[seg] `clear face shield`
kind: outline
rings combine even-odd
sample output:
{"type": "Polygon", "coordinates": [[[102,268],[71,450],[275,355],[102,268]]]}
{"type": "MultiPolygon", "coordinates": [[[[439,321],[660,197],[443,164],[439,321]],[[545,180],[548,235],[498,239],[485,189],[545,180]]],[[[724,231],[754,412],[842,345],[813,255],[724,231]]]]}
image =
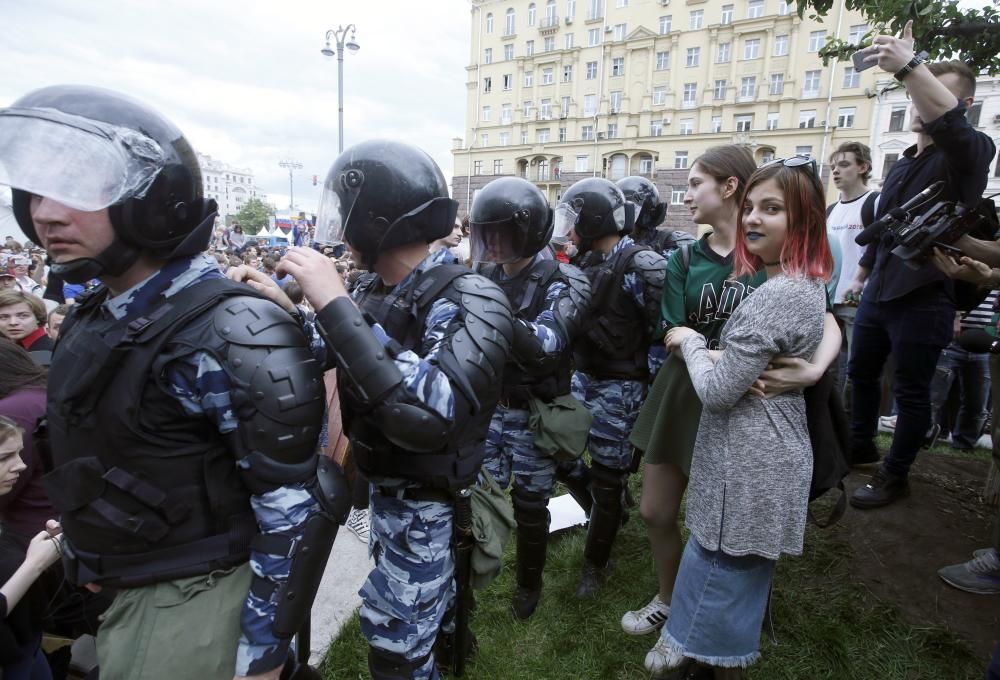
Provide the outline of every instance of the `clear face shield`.
{"type": "Polygon", "coordinates": [[[638,224],[640,220],[640,216],[643,210],[644,200],[638,196],[634,196],[633,198],[627,199],[627,203],[632,207],[634,217],[633,224],[638,224]]]}
{"type": "Polygon", "coordinates": [[[562,203],[554,210],[553,225],[553,233],[550,241],[557,243],[569,243],[569,235],[574,229],[579,219],[580,213],[582,209],[582,201],[574,201],[571,203],[562,203]]]}
{"type": "Polygon", "coordinates": [[[322,244],[335,245],[344,241],[344,234],[346,221],[342,217],[340,196],[328,186],[324,186],[323,192],[320,199],[315,228],[315,240],[322,244]]]}
{"type": "Polygon", "coordinates": [[[513,248],[512,229],[507,220],[500,222],[476,223],[470,223],[470,254],[473,262],[487,262],[503,264],[512,262],[520,258],[513,248]]]}
{"type": "Polygon", "coordinates": [[[49,109],[30,109],[9,108],[0,110],[0,183],[33,194],[42,196],[81,211],[96,211],[132,198],[142,198],[166,163],[165,154],[157,142],[137,131],[49,109]]]}

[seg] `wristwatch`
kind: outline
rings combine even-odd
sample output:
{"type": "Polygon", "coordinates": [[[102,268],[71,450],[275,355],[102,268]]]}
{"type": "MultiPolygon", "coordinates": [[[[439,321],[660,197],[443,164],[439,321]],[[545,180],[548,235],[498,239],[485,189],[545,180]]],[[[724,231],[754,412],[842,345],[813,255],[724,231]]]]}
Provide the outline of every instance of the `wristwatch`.
{"type": "Polygon", "coordinates": [[[918,66],[926,61],[928,54],[926,51],[922,51],[921,53],[915,54],[913,58],[898,71],[894,74],[894,78],[899,81],[902,82],[904,78],[918,66]]]}

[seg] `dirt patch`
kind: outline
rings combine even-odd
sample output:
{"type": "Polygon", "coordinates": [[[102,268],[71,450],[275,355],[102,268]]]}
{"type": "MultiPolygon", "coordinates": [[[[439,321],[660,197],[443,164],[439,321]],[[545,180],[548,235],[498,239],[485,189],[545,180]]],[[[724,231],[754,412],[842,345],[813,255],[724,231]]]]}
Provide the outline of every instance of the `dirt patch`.
{"type": "MultiPolygon", "coordinates": [[[[987,660],[1000,637],[1000,597],[969,594],[946,585],[935,573],[940,567],[970,559],[974,550],[990,545],[997,510],[986,506],[979,500],[989,466],[988,462],[934,454],[921,454],[910,473],[911,496],[885,508],[862,511],[850,507],[840,526],[853,549],[855,557],[851,562],[851,576],[867,587],[877,598],[897,606],[910,625],[943,627],[968,642],[975,654],[987,660]]],[[[849,493],[866,481],[875,469],[859,468],[846,479],[849,493]]]]}

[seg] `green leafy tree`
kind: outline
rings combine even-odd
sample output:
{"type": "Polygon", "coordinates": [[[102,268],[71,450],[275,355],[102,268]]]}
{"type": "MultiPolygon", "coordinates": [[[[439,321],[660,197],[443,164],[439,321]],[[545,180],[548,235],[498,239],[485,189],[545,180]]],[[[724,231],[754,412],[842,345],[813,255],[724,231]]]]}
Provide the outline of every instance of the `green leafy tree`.
{"type": "MultiPolygon", "coordinates": [[[[957,0],[845,0],[846,9],[860,11],[866,18],[872,28],[857,45],[836,39],[829,40],[820,53],[825,65],[834,59],[849,60],[851,54],[861,47],[868,46],[875,35],[882,33],[900,36],[907,20],[913,19],[914,43],[917,51],[927,51],[930,60],[959,58],[977,71],[984,70],[993,75],[1000,73],[1000,13],[997,8],[998,0],[993,0],[993,5],[978,9],[961,9],[957,0]]],[[[800,17],[825,17],[839,8],[839,2],[832,0],[797,0],[797,10],[800,17]]]]}
{"type": "Polygon", "coordinates": [[[255,235],[262,229],[268,225],[270,216],[274,214],[274,207],[265,203],[257,198],[252,198],[246,202],[233,219],[240,224],[244,233],[251,236],[255,235]]]}

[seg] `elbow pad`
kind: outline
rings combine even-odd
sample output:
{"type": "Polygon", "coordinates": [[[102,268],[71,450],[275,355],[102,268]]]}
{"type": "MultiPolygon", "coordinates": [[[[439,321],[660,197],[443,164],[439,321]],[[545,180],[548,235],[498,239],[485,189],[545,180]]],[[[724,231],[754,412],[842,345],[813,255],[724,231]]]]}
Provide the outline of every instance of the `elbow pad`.
{"type": "Polygon", "coordinates": [[[331,302],[315,315],[319,330],[331,352],[335,356],[339,374],[346,377],[355,388],[357,396],[365,407],[374,406],[402,382],[402,375],[392,358],[373,333],[359,309],[345,296],[331,302]]]}
{"type": "MultiPolygon", "coordinates": [[[[392,443],[402,448],[416,452],[427,452],[439,450],[446,445],[451,431],[451,424],[434,411],[422,405],[400,401],[394,403],[390,400],[375,410],[374,422],[379,426],[383,435],[392,443]]],[[[401,387],[398,392],[402,397],[404,392],[401,387]]]]}

